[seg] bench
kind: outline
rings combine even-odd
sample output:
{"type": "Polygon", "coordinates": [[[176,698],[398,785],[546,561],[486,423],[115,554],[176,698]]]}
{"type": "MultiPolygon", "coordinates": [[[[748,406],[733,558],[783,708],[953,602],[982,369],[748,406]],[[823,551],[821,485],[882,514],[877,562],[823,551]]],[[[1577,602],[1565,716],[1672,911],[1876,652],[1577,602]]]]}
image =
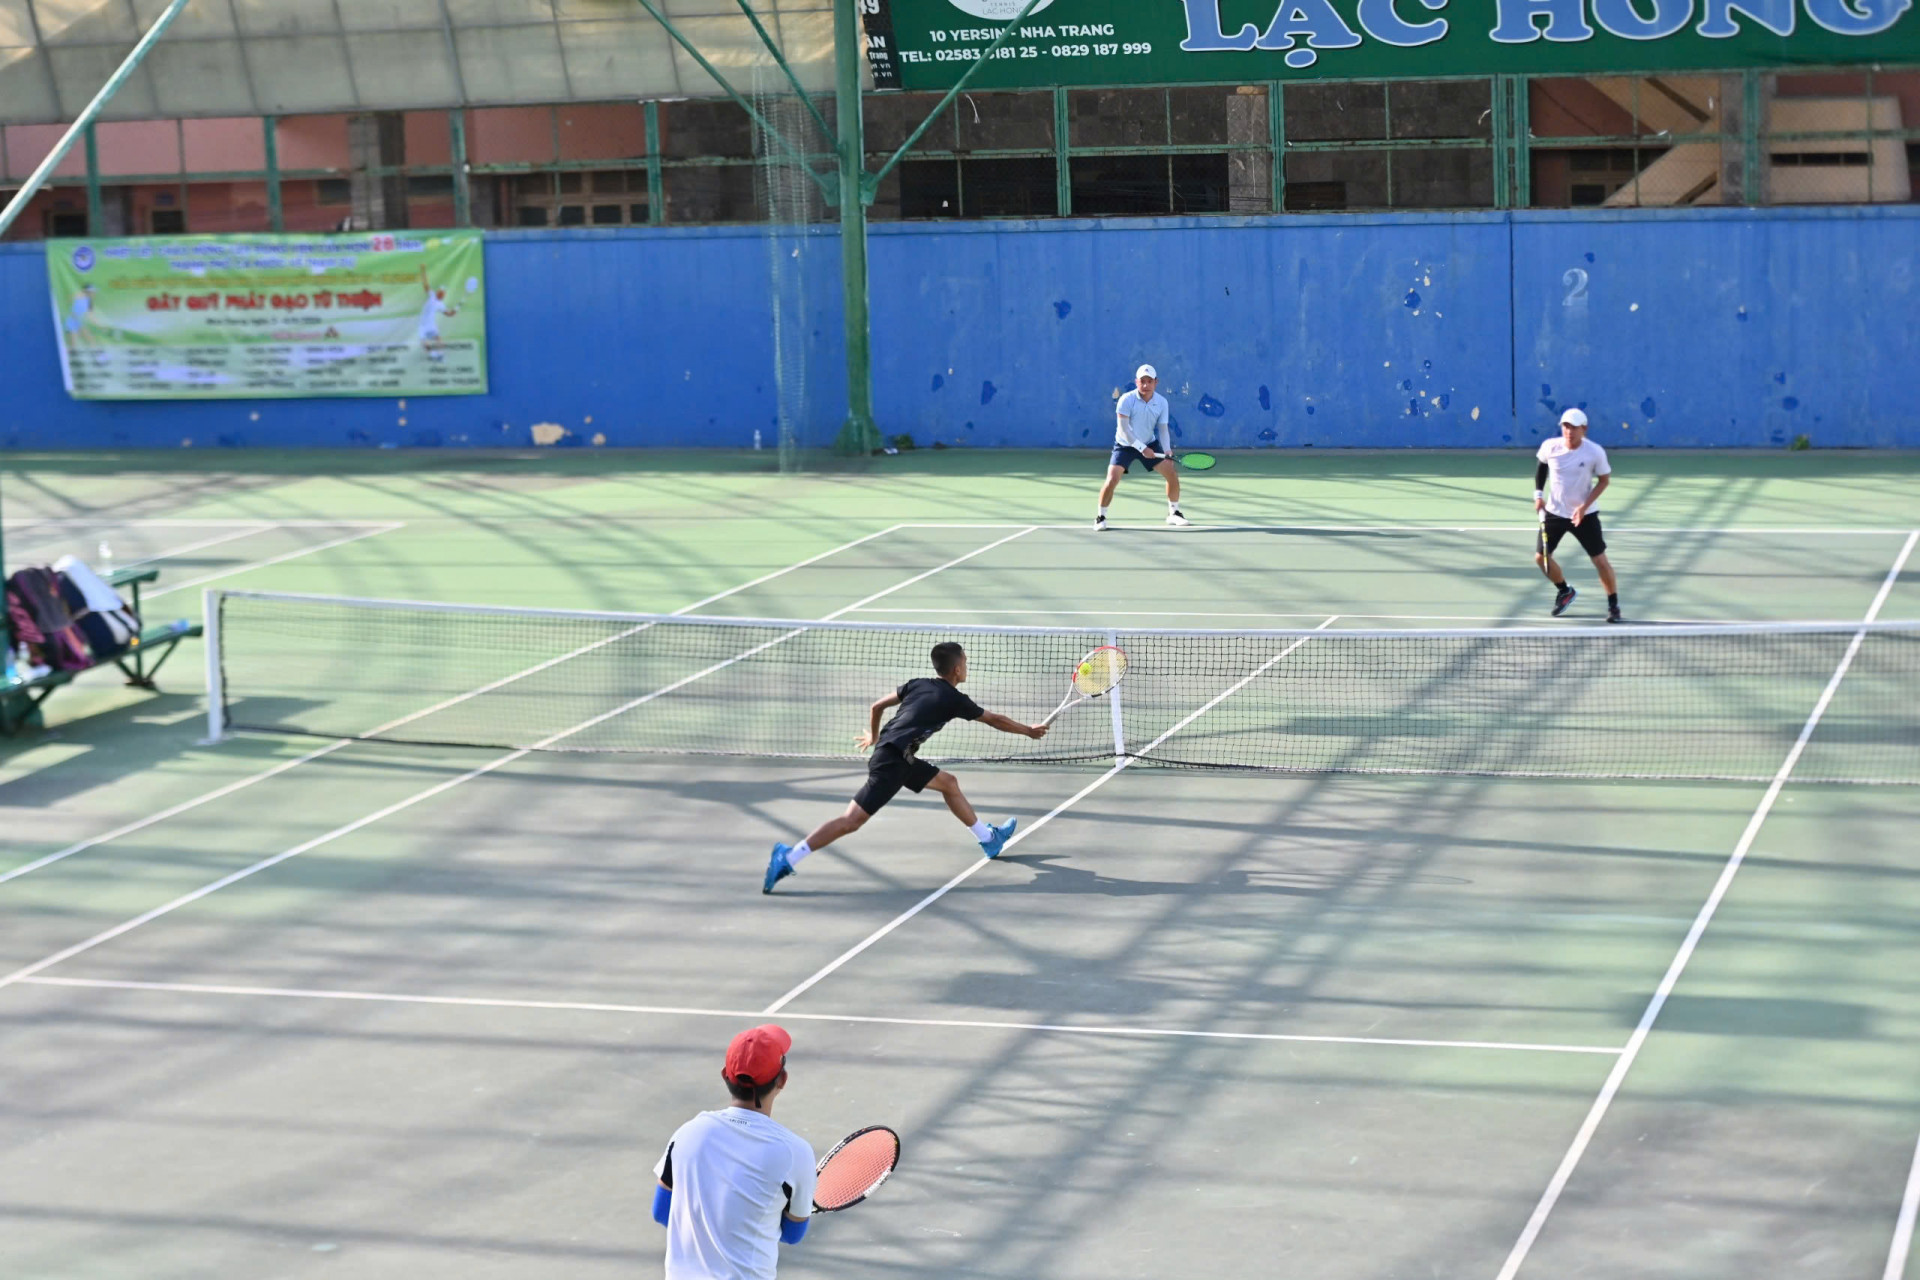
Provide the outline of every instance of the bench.
{"type": "MultiPolygon", "coordinates": [[[[157,690],[154,677],[181,640],[203,635],[204,627],[182,619],[174,622],[145,626],[129,647],[111,661],[126,677],[126,684],[148,690],[157,690]]],[[[67,684],[93,666],[79,670],[55,670],[38,678],[0,688],[0,733],[9,735],[40,722],[39,708],[56,689],[67,684]]],[[[135,566],[103,575],[107,584],[130,596],[130,607],[136,617],[141,616],[141,586],[157,581],[159,569],[135,566]]]]}

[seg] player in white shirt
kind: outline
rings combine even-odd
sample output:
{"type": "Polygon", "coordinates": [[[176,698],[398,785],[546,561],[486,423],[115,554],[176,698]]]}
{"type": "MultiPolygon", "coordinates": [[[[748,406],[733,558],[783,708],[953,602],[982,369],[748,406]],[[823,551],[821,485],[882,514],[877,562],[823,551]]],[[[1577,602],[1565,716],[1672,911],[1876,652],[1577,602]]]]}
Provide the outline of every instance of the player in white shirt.
{"type": "Polygon", "coordinates": [[[1156,393],[1157,373],[1151,364],[1141,364],[1136,373],[1136,387],[1120,397],[1117,407],[1116,439],[1106,479],[1100,491],[1096,530],[1108,529],[1107,511],[1119,481],[1134,461],[1140,461],[1150,471],[1157,471],[1164,477],[1169,510],[1166,520],[1168,525],[1185,526],[1190,523],[1179,508],[1180,484],[1170,444],[1169,407],[1166,398],[1156,393]]]}
{"type": "Polygon", "coordinates": [[[1544,551],[1536,553],[1535,560],[1557,589],[1551,615],[1561,616],[1578,595],[1551,554],[1569,531],[1591,558],[1608,597],[1607,622],[1622,622],[1616,576],[1608,559],[1597,503],[1610,482],[1611,468],[1604,448],[1587,439],[1588,421],[1583,411],[1571,407],[1560,416],[1561,437],[1544,441],[1537,452],[1534,504],[1537,512],[1544,512],[1544,551]]]}
{"type": "Polygon", "coordinates": [[[733,1100],[728,1108],[699,1114],[676,1131],[655,1168],[654,1220],[667,1228],[665,1280],[775,1280],[779,1243],[796,1244],[806,1235],[815,1196],[816,1163],[810,1144],[771,1118],[772,1105],[789,1080],[785,1062],[792,1038],[783,1028],[769,1023],[738,1034],[729,1046],[722,1074],[733,1100]]]}

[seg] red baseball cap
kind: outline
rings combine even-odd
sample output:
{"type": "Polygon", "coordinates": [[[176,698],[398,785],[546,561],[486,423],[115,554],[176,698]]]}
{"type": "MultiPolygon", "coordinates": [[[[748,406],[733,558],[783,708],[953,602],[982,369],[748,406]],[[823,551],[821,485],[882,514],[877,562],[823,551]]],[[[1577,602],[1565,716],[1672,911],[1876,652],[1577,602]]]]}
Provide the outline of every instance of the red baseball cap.
{"type": "Polygon", "coordinates": [[[791,1035],[778,1025],[766,1024],[741,1032],[733,1038],[727,1051],[723,1076],[729,1083],[736,1083],[743,1077],[756,1086],[771,1084],[784,1068],[785,1056],[792,1046],[791,1035]]]}

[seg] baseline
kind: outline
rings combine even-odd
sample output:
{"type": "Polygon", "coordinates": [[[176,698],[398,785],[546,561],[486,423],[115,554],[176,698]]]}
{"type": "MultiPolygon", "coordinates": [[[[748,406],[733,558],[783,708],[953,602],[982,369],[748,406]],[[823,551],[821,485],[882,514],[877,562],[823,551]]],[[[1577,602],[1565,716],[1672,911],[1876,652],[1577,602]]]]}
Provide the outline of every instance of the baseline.
{"type": "MultiPolygon", "coordinates": [[[[4,988],[131,931],[246,878],[368,826],[596,726],[734,664],[789,637],[782,637],[619,705],[524,748],[519,748],[290,848],[249,865],[0,978],[0,988],[4,988]]],[[[946,570],[1033,531],[1031,527],[982,547],[863,599],[862,604],[946,570]]],[[[882,536],[888,529],[860,541],[882,536]]]]}
{"type": "MultiPolygon", "coordinates": [[[[1087,1025],[968,1019],[931,1019],[831,1013],[796,1012],[782,1015],[795,1020],[940,1028],[1038,1031],[1113,1037],[1213,1039],[1217,1040],[1433,1048],[1616,1056],[1622,1051],[1615,1047],[1549,1043],[1429,1039],[1199,1030],[1175,1028],[1087,1025]]],[[[430,1005],[481,1008],[751,1019],[765,1015],[756,1011],[607,1003],[426,995],[125,980],[36,976],[20,980],[22,984],[110,990],[145,991],[180,994],[430,1005]]]]}
{"type": "MultiPolygon", "coordinates": [[[[98,835],[75,843],[0,874],[0,884],[105,843],[139,831],[279,775],[355,743],[361,739],[341,737],[294,758],[98,835]]],[[[893,525],[685,606],[673,612],[677,617],[897,531],[901,526],[893,525]]],[[[369,734],[388,731],[401,725],[549,667],[556,660],[550,660],[420,712],[375,727],[369,734]]],[[[582,650],[563,657],[578,656],[582,650]]]]}
{"type": "MultiPolygon", "coordinates": [[[[1028,826],[1022,828],[1005,842],[1008,850],[1069,809],[1197,719],[1253,681],[1271,667],[1307,643],[1308,637],[1302,637],[1148,743],[1137,755],[1126,756],[1099,777],[1028,826]]],[[[988,864],[987,858],[974,863],[797,985],[762,1010],[760,1017],[781,1012],[787,1005],[929,907],[988,864]]],[[[1327,617],[1315,630],[1324,630],[1337,621],[1339,614],[1327,617]]]]}
{"type": "MultiPolygon", "coordinates": [[[[1563,1158],[1497,1276],[1497,1280],[1514,1280],[1644,1045],[1657,1018],[1677,984],[1793,770],[1846,675],[1868,632],[1857,631],[1744,829],[1710,893],[1693,922],[1563,1158]]],[[[1861,622],[1873,623],[1920,539],[1920,530],[1912,530],[1861,622]]]]}

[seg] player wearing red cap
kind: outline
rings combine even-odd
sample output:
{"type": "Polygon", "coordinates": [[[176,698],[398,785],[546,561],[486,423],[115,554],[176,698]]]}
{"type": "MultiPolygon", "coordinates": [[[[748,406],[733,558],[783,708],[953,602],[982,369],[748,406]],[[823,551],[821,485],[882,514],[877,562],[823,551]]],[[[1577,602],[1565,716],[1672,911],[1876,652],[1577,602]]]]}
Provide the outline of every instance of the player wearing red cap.
{"type": "Polygon", "coordinates": [[[767,1024],[740,1033],[730,1042],[722,1075],[733,1100],[727,1108],[701,1113],[676,1130],[655,1170],[658,1180],[653,1209],[654,1219],[667,1228],[665,1280],[775,1280],[779,1243],[797,1244],[805,1235],[815,1196],[815,1156],[807,1141],[771,1119],[772,1105],[787,1083],[786,1057],[792,1037],[778,1025],[767,1024]]]}

